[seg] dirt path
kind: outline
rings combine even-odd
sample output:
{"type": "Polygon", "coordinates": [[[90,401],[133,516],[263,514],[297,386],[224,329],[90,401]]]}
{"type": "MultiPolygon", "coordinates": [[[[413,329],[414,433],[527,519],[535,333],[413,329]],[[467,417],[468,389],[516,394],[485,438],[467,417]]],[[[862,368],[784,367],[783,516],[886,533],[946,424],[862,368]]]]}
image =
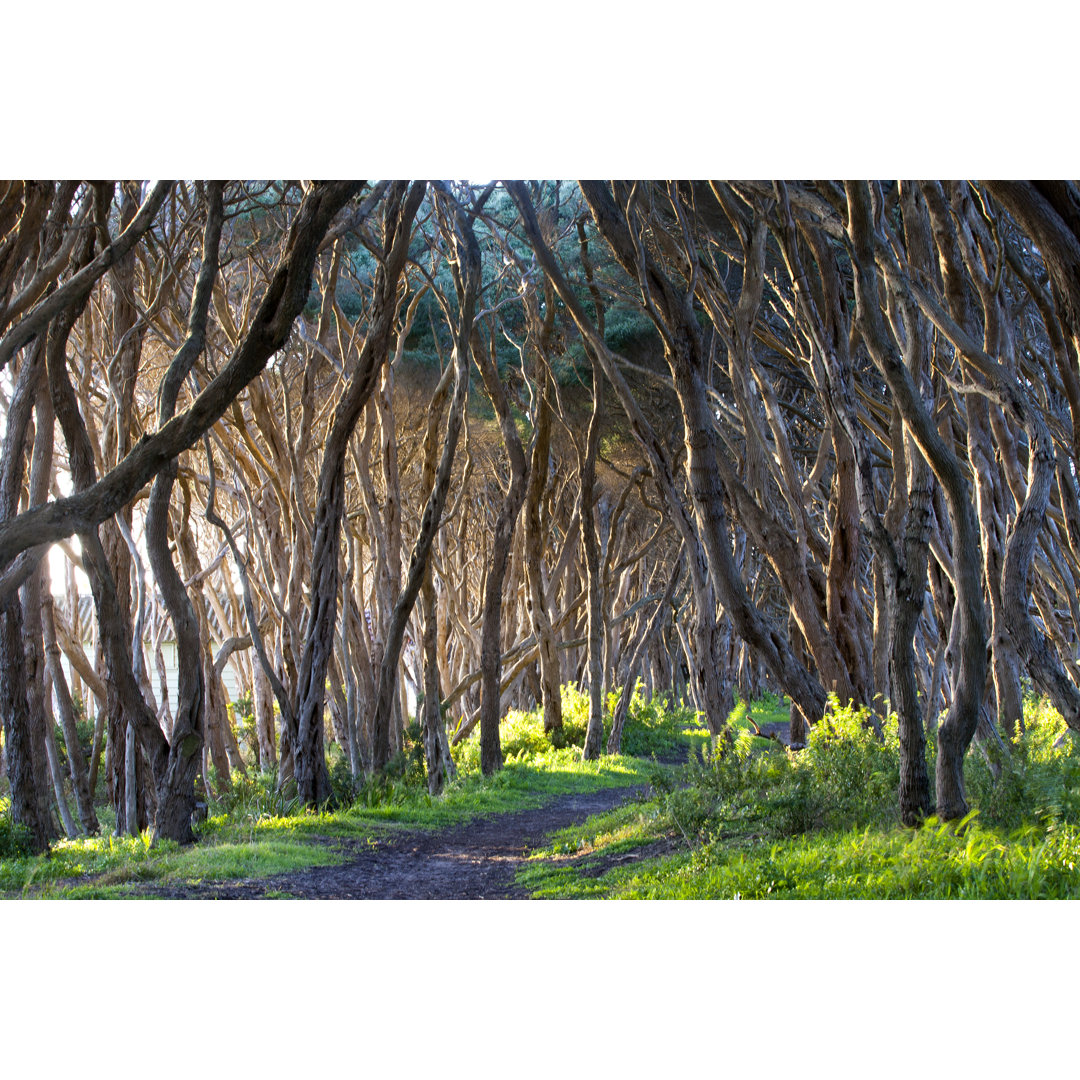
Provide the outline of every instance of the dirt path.
{"type": "Polygon", "coordinates": [[[524,899],[528,894],[514,887],[514,876],[530,848],[538,846],[546,834],[611,809],[646,789],[643,785],[560,797],[540,808],[487,818],[436,832],[407,832],[372,843],[353,840],[324,840],[347,851],[347,861],[341,865],[312,868],[271,877],[194,886],[151,886],[138,890],[138,895],[182,899],[258,899],[269,894],[306,899],[524,899]]]}

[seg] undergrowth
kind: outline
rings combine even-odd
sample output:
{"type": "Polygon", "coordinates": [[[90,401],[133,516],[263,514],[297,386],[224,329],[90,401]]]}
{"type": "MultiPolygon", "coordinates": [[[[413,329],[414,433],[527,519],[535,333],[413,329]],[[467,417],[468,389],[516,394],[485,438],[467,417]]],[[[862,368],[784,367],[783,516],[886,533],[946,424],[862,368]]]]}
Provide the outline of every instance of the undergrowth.
{"type": "MultiPolygon", "coordinates": [[[[867,713],[831,702],[824,720],[813,728],[806,750],[796,752],[752,736],[745,724],[728,747],[701,755],[685,772],[682,783],[660,788],[649,813],[639,812],[635,824],[617,838],[624,849],[648,844],[665,835],[675,840],[676,853],[595,872],[607,841],[590,837],[591,821],[577,827],[537,855],[518,878],[535,896],[657,898],[1062,898],[1080,896],[1080,755],[1059,714],[1034,698],[1025,704],[1025,731],[1008,741],[1004,755],[971,750],[965,763],[966,789],[972,811],[963,821],[944,824],[932,818],[916,831],[901,827],[898,814],[899,747],[894,717],[886,721],[882,741],[873,734],[867,713]],[[577,844],[587,857],[566,860],[577,844]]],[[[929,739],[928,768],[933,777],[935,746],[929,739]]]]}
{"type": "MultiPolygon", "coordinates": [[[[665,759],[685,759],[688,749],[703,746],[709,742],[707,730],[694,710],[686,706],[670,702],[660,695],[645,699],[639,682],[631,699],[621,741],[621,755],[665,759]]],[[[523,759],[555,749],[575,749],[579,752],[584,747],[590,708],[589,694],[568,683],[561,688],[562,729],[549,734],[544,732],[541,706],[529,711],[510,710],[500,724],[500,737],[504,758],[507,762],[523,759]]],[[[479,730],[475,731],[452,751],[458,767],[466,770],[479,769],[480,755],[479,730]]],[[[603,748],[607,746],[614,711],[621,697],[621,687],[607,694],[604,705],[603,748]]]]}
{"type": "Polygon", "coordinates": [[[57,841],[46,855],[0,859],[0,892],[56,898],[110,898],[125,895],[133,885],[150,882],[196,884],[205,880],[218,881],[272,875],[306,867],[342,862],[342,853],[324,845],[314,845],[289,835],[228,837],[223,835],[206,843],[183,848],[168,840],[152,844],[148,831],[137,837],[112,835],[57,841]]]}
{"type": "MultiPolygon", "coordinates": [[[[355,781],[340,750],[333,745],[327,761],[334,795],[332,805],[318,811],[304,808],[291,786],[279,787],[277,772],[234,772],[228,784],[211,784],[207,819],[196,828],[199,844],[183,849],[168,842],[151,843],[149,832],[140,837],[108,836],[57,842],[45,856],[29,856],[28,835],[0,808],[0,894],[84,897],[120,896],[149,881],[188,883],[274,875],[302,867],[339,862],[344,856],[339,848],[313,843],[316,837],[372,843],[401,828],[441,828],[484,816],[538,807],[557,796],[632,785],[645,786],[664,774],[664,767],[638,757],[605,755],[596,761],[582,761],[580,749],[588,707],[588,699],[568,687],[565,700],[565,739],[558,745],[544,735],[539,712],[509,716],[505,729],[506,766],[490,778],[480,775],[478,754],[467,740],[457,752],[458,775],[438,798],[428,795],[424,770],[422,736],[416,724],[405,731],[403,747],[383,773],[355,781]]],[[[679,745],[685,730],[697,734],[694,712],[645,703],[636,696],[627,728],[643,744],[663,751],[679,745]]]]}

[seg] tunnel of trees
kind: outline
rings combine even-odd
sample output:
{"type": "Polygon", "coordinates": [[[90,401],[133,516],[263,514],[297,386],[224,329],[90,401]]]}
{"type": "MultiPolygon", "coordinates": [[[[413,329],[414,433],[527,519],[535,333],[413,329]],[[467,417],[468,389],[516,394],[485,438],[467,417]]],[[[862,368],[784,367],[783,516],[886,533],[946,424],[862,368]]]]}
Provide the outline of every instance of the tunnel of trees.
{"type": "Polygon", "coordinates": [[[902,759],[898,805],[906,823],[967,813],[961,761],[971,746],[988,751],[1023,723],[1024,692],[1039,692],[1080,732],[1080,190],[1068,182],[12,182],[0,184],[0,711],[11,812],[44,850],[53,838],[98,831],[93,802],[99,759],[118,828],[189,842],[196,804],[243,769],[267,769],[311,807],[332,797],[326,750],[335,743],[354,778],[383,770],[417,715],[432,795],[454,774],[451,747],[479,729],[483,772],[502,767],[498,721],[508,708],[542,706],[545,730],[558,738],[561,685],[574,681],[590,694],[586,757],[619,751],[620,713],[603,739],[605,695],[637,683],[697,708],[722,754],[733,700],[771,689],[789,697],[795,747],[831,699],[867,707],[870,725],[896,714],[902,759]],[[927,771],[928,732],[937,744],[934,776],[927,771]],[[166,672],[166,643],[177,656],[173,685],[166,672]]]}

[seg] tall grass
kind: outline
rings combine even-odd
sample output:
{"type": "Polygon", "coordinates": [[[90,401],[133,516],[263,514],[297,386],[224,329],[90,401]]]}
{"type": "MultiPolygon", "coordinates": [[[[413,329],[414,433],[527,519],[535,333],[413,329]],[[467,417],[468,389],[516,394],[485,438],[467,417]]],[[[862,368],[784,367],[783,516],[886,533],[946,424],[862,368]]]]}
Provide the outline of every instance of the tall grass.
{"type": "MultiPolygon", "coordinates": [[[[1007,740],[1004,754],[971,749],[964,766],[971,813],[961,822],[943,824],[932,818],[919,831],[901,827],[898,812],[899,747],[894,717],[885,722],[883,740],[873,734],[866,711],[841,708],[834,699],[800,753],[755,738],[744,724],[730,747],[704,754],[686,771],[686,786],[672,785],[657,797],[655,815],[639,814],[635,840],[641,845],[666,832],[678,840],[679,853],[597,873],[578,873],[550,849],[521,876],[536,895],[674,898],[1062,898],[1080,896],[1080,754],[1061,717],[1045,703],[1032,698],[1025,703],[1025,731],[1007,740]]],[[[929,769],[933,771],[936,746],[928,741],[929,769]]],[[[625,829],[618,840],[624,847],[632,842],[625,829]]],[[[580,828],[582,839],[590,835],[588,822],[580,828]]]]}

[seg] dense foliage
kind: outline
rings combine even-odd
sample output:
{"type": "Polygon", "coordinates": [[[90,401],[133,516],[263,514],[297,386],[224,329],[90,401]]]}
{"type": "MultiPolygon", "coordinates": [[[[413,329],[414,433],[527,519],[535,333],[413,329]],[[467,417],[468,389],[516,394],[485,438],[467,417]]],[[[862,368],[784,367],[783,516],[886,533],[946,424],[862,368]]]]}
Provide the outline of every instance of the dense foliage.
{"type": "Polygon", "coordinates": [[[1035,899],[1080,897],[1080,752],[1060,716],[1042,700],[1026,699],[1024,732],[1015,734],[996,761],[972,751],[965,762],[973,809],[961,822],[942,823],[930,818],[919,831],[901,827],[895,797],[899,759],[894,721],[887,724],[883,741],[874,734],[865,712],[833,705],[803,751],[794,753],[743,730],[727,751],[704,755],[646,807],[632,807],[557,835],[519,879],[541,896],[603,896],[663,898],[731,898],[904,899],[929,898],[1035,899]],[[597,873],[613,856],[635,849],[645,856],[664,836],[676,836],[680,852],[597,873]]]}
{"type": "Polygon", "coordinates": [[[0,715],[8,812],[35,850],[101,830],[191,844],[203,818],[383,810],[454,795],[510,766],[677,756],[687,732],[711,754],[665,811],[688,844],[709,851],[720,822],[786,843],[799,836],[977,818],[980,828],[1065,828],[1072,819],[1072,766],[1023,701],[1035,693],[1080,733],[1080,375],[1080,189],[1068,181],[70,181],[0,181],[0,715]]]}

